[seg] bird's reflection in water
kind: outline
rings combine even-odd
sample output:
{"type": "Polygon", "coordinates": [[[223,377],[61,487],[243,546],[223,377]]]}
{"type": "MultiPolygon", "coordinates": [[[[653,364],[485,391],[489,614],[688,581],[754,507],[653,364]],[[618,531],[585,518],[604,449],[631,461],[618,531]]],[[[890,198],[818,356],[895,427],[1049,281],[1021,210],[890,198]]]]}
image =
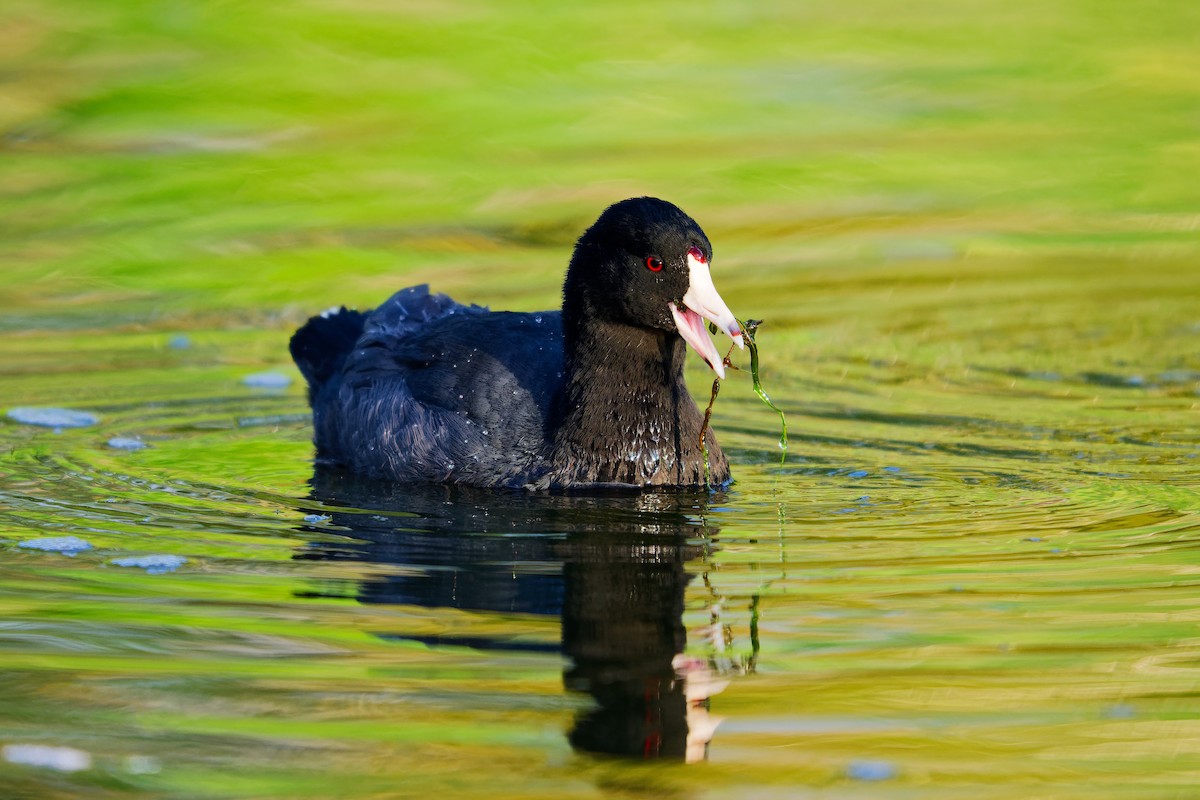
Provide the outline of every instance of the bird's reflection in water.
{"type": "Polygon", "coordinates": [[[708,697],[724,687],[705,659],[685,655],[684,596],[690,577],[686,563],[703,557],[717,528],[707,516],[711,499],[707,493],[687,492],[579,496],[503,493],[459,487],[386,485],[322,469],[314,473],[312,496],[321,507],[304,510],[332,517],[320,530],[342,529],[348,540],[331,544],[327,535],[297,558],[342,559],[404,566],[403,572],[360,581],[356,595],[361,602],[562,616],[562,646],[479,637],[402,636],[428,643],[500,650],[561,650],[568,659],[563,681],[568,689],[589,694],[596,701],[576,717],[569,739],[576,750],[650,758],[702,760],[716,724],[708,714],[708,697]]]}

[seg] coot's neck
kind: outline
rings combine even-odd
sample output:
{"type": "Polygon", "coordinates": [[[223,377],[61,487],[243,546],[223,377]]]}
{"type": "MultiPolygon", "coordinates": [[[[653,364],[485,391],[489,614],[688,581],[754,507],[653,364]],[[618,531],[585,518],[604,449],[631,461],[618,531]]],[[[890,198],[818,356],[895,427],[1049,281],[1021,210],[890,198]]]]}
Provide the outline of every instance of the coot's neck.
{"type": "MultiPolygon", "coordinates": [[[[676,333],[610,322],[564,304],[564,386],[552,419],[550,484],[613,483],[644,485],[699,485],[704,483],[704,457],[698,440],[703,417],[688,392],[683,375],[685,344],[676,333]]],[[[707,440],[712,483],[721,483],[728,478],[728,466],[710,431],[707,440]]]]}

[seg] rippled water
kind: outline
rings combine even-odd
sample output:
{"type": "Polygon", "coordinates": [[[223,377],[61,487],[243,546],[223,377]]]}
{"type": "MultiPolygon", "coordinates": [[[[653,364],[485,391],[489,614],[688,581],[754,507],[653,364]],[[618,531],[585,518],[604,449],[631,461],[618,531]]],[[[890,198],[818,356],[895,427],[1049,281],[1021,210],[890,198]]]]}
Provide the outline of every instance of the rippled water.
{"type": "MultiPolygon", "coordinates": [[[[1069,296],[1020,289],[1046,320],[1071,319],[1070,327],[1015,325],[1002,351],[984,307],[1009,300],[999,291],[976,295],[945,280],[946,304],[929,311],[930,286],[901,291],[873,318],[831,316],[761,329],[767,387],[789,414],[790,451],[780,467],[776,422],[738,374],[719,397],[715,424],[735,465],[736,484],[726,493],[544,497],[442,488],[394,488],[311,471],[308,419],[300,385],[268,389],[245,377],[280,371],[287,327],[238,333],[193,331],[185,348],[168,332],[37,333],[5,340],[5,403],[83,409],[99,417],[94,426],[54,429],[5,420],[3,436],[0,586],[0,726],[7,744],[70,748],[55,756],[10,749],[0,770],[7,796],[407,796],[434,790],[461,796],[586,796],[613,791],[710,796],[961,796],[1186,796],[1199,774],[1200,613],[1196,321],[1176,290],[1193,279],[1187,268],[1162,269],[1160,287],[1140,288],[1138,304],[1164,312],[1134,327],[1092,298],[1141,284],[1136,272],[1116,263],[1069,296]],[[68,555],[20,543],[73,536],[92,546],[68,555]],[[112,438],[142,441],[143,450],[110,446],[112,438]]],[[[819,305],[899,283],[913,268],[901,264],[841,285],[817,274],[793,288],[819,305]]]]}

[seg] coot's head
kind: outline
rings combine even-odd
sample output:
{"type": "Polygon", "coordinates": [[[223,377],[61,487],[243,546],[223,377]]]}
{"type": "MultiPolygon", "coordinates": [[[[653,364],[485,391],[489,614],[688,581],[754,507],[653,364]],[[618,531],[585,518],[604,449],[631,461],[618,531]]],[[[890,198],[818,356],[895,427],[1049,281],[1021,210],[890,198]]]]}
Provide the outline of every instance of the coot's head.
{"type": "Polygon", "coordinates": [[[711,243],[697,223],[675,205],[657,198],[644,197],[625,200],[610,206],[578,240],[564,286],[564,311],[603,321],[676,332],[723,378],[724,370],[721,357],[705,329],[705,319],[732,338],[739,346],[744,346],[738,322],[715,289],[709,269],[712,253],[711,243]]]}

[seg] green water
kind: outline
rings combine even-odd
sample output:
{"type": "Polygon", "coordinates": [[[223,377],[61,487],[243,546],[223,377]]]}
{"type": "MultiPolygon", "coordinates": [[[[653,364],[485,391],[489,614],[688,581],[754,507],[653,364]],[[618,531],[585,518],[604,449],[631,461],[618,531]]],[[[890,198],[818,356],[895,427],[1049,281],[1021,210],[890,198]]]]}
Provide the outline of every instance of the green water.
{"type": "MultiPolygon", "coordinates": [[[[0,747],[0,796],[22,798],[565,797],[1200,798],[1200,131],[1200,7],[1184,2],[929,3],[575,4],[452,2],[8,2],[0,37],[0,409],[52,405],[97,413],[95,426],[57,430],[0,419],[0,747]],[[715,244],[714,279],[735,314],[766,320],[759,332],[765,387],[787,414],[791,448],[779,467],[778,421],[736,372],[721,392],[713,419],[737,482],[722,494],[549,498],[368,486],[312,471],[306,401],[285,349],[295,324],[335,302],[368,307],[401,286],[425,281],[463,301],[521,310],[553,307],[573,237],[609,202],[642,192],[670,198],[698,219],[715,244]],[[89,764],[73,771],[30,763],[19,745],[74,748],[89,764]],[[19,542],[68,535],[92,545],[73,557],[19,546],[19,542]],[[113,562],[133,556],[182,556],[187,562],[161,575],[113,562]],[[243,378],[271,370],[294,378],[287,388],[253,388],[243,378]],[[684,732],[698,753],[716,717],[704,763],[683,763],[684,732]],[[106,445],[114,437],[138,437],[151,447],[130,453],[106,445]]],[[[706,399],[709,377],[695,367],[693,392],[706,399]]]]}

